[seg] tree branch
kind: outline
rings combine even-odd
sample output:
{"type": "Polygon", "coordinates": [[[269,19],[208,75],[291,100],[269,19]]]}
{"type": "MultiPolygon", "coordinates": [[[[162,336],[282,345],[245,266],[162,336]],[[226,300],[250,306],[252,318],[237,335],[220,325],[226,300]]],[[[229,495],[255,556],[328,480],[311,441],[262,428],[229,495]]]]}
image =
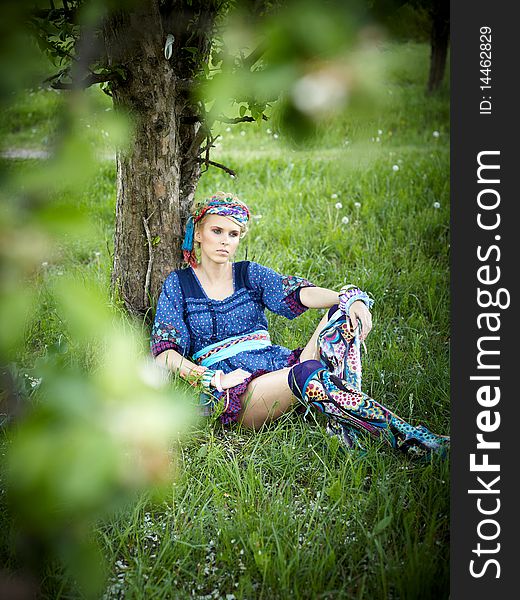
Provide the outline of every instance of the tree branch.
{"type": "Polygon", "coordinates": [[[188,125],[192,125],[199,122],[202,122],[201,116],[197,115],[187,115],[185,116],[181,116],[180,119],[180,123],[183,124],[188,125]]]}
{"type": "Polygon", "coordinates": [[[232,177],[237,177],[237,173],[231,169],[220,163],[214,161],[198,158],[194,159],[201,164],[209,165],[222,169],[232,177]]]}
{"type": "MultiPolygon", "coordinates": [[[[244,122],[254,122],[257,120],[250,116],[239,117],[235,118],[230,118],[223,116],[215,118],[215,121],[228,124],[236,124],[244,122]]],[[[180,116],[180,122],[187,125],[194,124],[198,122],[202,122],[202,117],[199,115],[191,115],[187,116],[180,116]]],[[[270,119],[264,114],[262,114],[262,120],[267,121],[270,119]]]]}
{"type": "Polygon", "coordinates": [[[113,73],[103,74],[104,75],[93,73],[86,76],[83,80],[77,81],[73,81],[69,83],[65,83],[60,81],[56,81],[50,84],[53,89],[67,90],[80,89],[84,89],[96,84],[101,83],[117,80],[117,75],[113,73]]]}
{"type": "Polygon", "coordinates": [[[49,20],[49,16],[54,18],[51,20],[57,20],[60,18],[64,18],[70,23],[74,23],[77,13],[77,8],[71,8],[67,6],[67,9],[63,8],[55,8],[45,9],[41,8],[32,10],[31,13],[33,16],[44,20],[49,20]]]}
{"type": "Polygon", "coordinates": [[[154,256],[154,251],[153,244],[150,231],[148,224],[149,220],[153,214],[153,213],[146,217],[142,217],[143,224],[147,240],[149,256],[145,281],[144,292],[144,304],[146,307],[148,300],[150,287],[151,275],[152,268],[154,256]]]}
{"type": "Polygon", "coordinates": [[[246,67],[250,69],[254,66],[266,51],[268,46],[264,40],[244,59],[243,64],[246,67]]]}
{"type": "Polygon", "coordinates": [[[67,67],[51,75],[45,79],[44,78],[43,83],[49,83],[53,81],[62,77],[63,76],[68,74],[70,70],[70,66],[67,66],[67,67]]]}
{"type": "MultiPolygon", "coordinates": [[[[244,122],[254,122],[257,120],[250,116],[239,117],[235,118],[230,118],[223,116],[215,118],[215,120],[222,123],[231,124],[236,124],[244,122]]],[[[264,114],[262,114],[262,119],[268,122],[268,117],[264,114]]]]}

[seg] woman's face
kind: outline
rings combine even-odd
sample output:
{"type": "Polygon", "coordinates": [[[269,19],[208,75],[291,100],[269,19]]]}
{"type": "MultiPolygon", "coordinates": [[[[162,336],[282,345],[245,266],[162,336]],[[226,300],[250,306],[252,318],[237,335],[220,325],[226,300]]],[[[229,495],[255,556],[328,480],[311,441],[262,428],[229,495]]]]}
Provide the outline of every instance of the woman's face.
{"type": "Polygon", "coordinates": [[[239,226],[235,222],[228,218],[223,216],[210,214],[205,216],[201,224],[197,229],[195,233],[195,240],[200,243],[201,255],[202,260],[207,259],[219,263],[224,263],[230,260],[234,255],[239,244],[241,231],[239,226]]]}

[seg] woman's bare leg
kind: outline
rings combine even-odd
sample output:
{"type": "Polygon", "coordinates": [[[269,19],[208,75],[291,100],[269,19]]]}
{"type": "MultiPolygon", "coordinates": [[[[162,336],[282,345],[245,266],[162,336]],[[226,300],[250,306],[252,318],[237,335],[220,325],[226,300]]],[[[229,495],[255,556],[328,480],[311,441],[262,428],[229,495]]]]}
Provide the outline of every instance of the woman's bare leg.
{"type": "MultiPolygon", "coordinates": [[[[288,385],[287,379],[290,368],[285,368],[280,370],[265,374],[253,380],[248,386],[242,398],[243,407],[239,415],[239,421],[247,427],[258,429],[266,422],[277,419],[291,407],[295,399],[288,385]]],[[[299,361],[318,359],[317,340],[318,336],[328,321],[328,313],[326,313],[321,320],[302,352],[299,361]]]]}
{"type": "Polygon", "coordinates": [[[317,327],[309,340],[303,350],[300,356],[300,362],[307,360],[319,360],[318,350],[317,345],[317,339],[319,334],[323,329],[328,321],[328,310],[319,323],[317,327]]]}
{"type": "Polygon", "coordinates": [[[262,375],[251,381],[242,397],[242,409],[239,414],[239,422],[248,427],[258,429],[266,422],[274,420],[278,418],[290,408],[295,399],[289,386],[287,380],[290,368],[283,368],[283,369],[262,375]]]}

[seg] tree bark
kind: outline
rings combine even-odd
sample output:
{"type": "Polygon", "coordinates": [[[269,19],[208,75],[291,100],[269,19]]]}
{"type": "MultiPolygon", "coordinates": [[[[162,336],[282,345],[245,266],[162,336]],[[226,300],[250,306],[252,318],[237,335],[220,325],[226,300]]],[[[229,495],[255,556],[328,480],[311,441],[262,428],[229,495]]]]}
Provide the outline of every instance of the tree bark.
{"type": "Polygon", "coordinates": [[[434,2],[432,10],[431,52],[429,77],[427,89],[429,93],[433,93],[439,88],[442,83],[445,71],[449,41],[450,27],[450,5],[449,0],[438,0],[434,2]]]}
{"type": "Polygon", "coordinates": [[[117,152],[117,199],[112,282],[114,291],[123,301],[130,313],[149,316],[160,291],[162,283],[169,272],[180,265],[184,226],[200,175],[200,165],[197,161],[203,136],[199,132],[200,124],[197,120],[185,118],[197,114],[188,90],[193,86],[198,65],[208,57],[215,11],[211,11],[211,2],[194,2],[188,7],[185,2],[160,2],[156,0],[140,0],[131,11],[111,15],[104,25],[104,37],[110,66],[122,66],[127,75],[124,81],[114,82],[111,89],[115,108],[128,114],[135,129],[128,147],[117,152]],[[164,57],[165,39],[170,32],[175,36],[173,55],[169,60],[164,57]],[[183,50],[186,45],[198,48],[197,63],[183,50]],[[182,124],[182,118],[192,123],[182,124]]]}

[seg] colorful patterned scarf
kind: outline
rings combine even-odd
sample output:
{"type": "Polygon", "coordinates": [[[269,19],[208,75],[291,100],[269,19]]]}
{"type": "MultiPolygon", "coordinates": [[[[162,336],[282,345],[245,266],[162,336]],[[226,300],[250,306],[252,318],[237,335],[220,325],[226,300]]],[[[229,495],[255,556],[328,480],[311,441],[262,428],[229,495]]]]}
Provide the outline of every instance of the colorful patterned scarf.
{"type": "Polygon", "coordinates": [[[195,224],[208,214],[215,214],[229,218],[234,221],[241,227],[247,224],[250,214],[246,205],[230,195],[214,195],[205,202],[187,221],[185,237],[182,247],[185,262],[195,267],[197,264],[193,247],[194,245],[194,232],[195,224]]]}

